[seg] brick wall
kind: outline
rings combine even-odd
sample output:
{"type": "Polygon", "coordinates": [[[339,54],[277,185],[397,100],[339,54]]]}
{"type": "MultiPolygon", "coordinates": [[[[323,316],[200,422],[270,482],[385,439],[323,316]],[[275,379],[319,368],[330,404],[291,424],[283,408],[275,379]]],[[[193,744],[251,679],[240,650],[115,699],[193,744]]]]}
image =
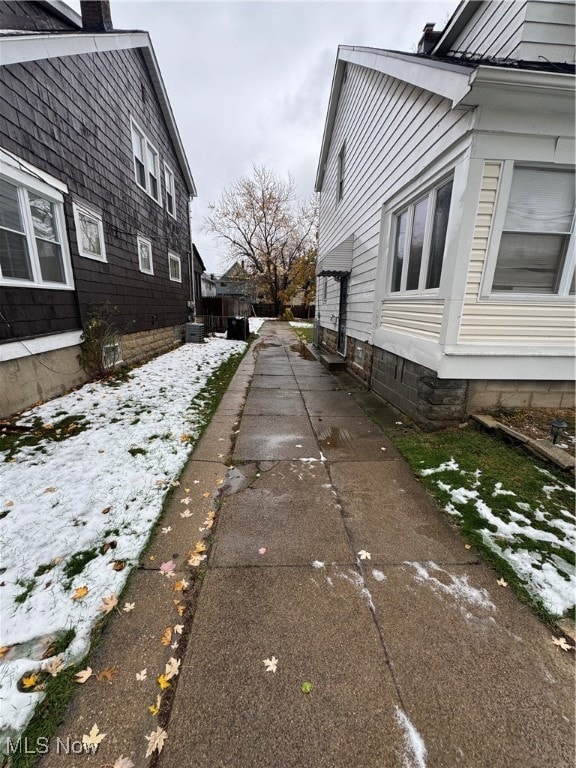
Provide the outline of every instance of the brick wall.
{"type": "Polygon", "coordinates": [[[124,364],[133,364],[169,351],[181,345],[185,326],[170,326],[153,330],[123,335],[121,339],[122,359],[124,364]]]}
{"type": "Polygon", "coordinates": [[[468,407],[468,413],[487,411],[499,406],[510,408],[573,408],[575,404],[575,383],[571,381],[517,381],[495,380],[474,380],[469,382],[468,407]]]}

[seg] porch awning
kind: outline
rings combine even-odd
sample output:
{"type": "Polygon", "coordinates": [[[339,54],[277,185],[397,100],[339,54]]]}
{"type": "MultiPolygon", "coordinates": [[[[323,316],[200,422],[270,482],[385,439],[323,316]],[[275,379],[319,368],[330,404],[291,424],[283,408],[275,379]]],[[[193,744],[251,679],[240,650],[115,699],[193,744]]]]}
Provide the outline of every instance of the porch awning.
{"type": "Polygon", "coordinates": [[[316,276],[336,277],[340,277],[350,273],[352,266],[352,260],[354,236],[353,233],[325,255],[319,259],[319,269],[316,276]]]}

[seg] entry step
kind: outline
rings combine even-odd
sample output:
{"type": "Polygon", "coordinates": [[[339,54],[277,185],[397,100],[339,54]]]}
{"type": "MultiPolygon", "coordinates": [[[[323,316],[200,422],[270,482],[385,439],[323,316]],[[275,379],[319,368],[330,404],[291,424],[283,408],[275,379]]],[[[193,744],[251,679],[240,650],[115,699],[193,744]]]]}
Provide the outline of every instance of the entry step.
{"type": "Polygon", "coordinates": [[[320,355],[320,361],[327,369],[332,371],[337,370],[346,370],[346,365],[345,360],[340,356],[324,352],[323,351],[320,355]]]}

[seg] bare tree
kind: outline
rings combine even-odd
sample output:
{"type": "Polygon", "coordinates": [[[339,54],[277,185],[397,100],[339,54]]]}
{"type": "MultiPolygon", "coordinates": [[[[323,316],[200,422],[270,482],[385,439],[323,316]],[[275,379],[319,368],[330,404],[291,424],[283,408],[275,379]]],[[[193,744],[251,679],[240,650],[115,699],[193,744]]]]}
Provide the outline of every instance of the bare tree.
{"type": "Polygon", "coordinates": [[[218,202],[209,205],[210,214],[203,221],[203,231],[214,235],[228,246],[226,258],[229,264],[241,262],[250,277],[258,287],[263,288],[276,313],[280,313],[282,300],[294,274],[294,265],[314,248],[317,228],[317,208],[313,200],[303,204],[299,203],[295,184],[290,175],[285,181],[265,167],[254,165],[252,177],[243,177],[223,192],[218,202]]]}

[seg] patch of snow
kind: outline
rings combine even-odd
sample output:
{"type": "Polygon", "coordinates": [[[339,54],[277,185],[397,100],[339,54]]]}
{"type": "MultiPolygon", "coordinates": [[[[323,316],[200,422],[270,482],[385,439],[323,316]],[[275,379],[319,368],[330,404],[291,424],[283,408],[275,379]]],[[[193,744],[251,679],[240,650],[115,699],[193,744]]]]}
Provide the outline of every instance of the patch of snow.
{"type": "Polygon", "coordinates": [[[325,568],[325,563],[321,561],[317,560],[315,560],[314,562],[313,560],[312,566],[317,569],[320,569],[325,568]]]}
{"type": "Polygon", "coordinates": [[[426,768],[426,759],[427,751],[423,739],[402,708],[396,704],[395,709],[396,720],[404,732],[404,749],[402,763],[404,768],[426,768]]]}
{"type": "MultiPolygon", "coordinates": [[[[0,646],[12,646],[73,628],[77,635],[62,657],[66,665],[80,660],[89,648],[90,634],[104,597],[120,593],[161,511],[164,497],[187,461],[201,427],[203,405],[196,397],[213,371],[230,356],[247,348],[244,342],[213,338],[202,344],[186,344],[132,371],[128,380],[114,387],[102,382],[90,382],[78,390],[28,411],[18,423],[31,424],[36,417],[46,424],[55,422],[64,415],[87,419],[89,428],[61,441],[44,441],[41,453],[33,445],[17,452],[16,461],[0,463],[3,502],[12,502],[2,523],[3,575],[0,646]],[[68,580],[65,571],[72,555],[89,551],[96,556],[79,573],[68,580]],[[72,599],[74,589],[85,586],[89,589],[83,599],[72,599]],[[23,603],[16,600],[25,590],[23,584],[33,585],[23,603]],[[125,569],[116,572],[112,566],[118,560],[126,562],[125,569]],[[116,548],[105,551],[104,543],[115,541],[116,548]],[[35,575],[40,566],[46,566],[45,573],[35,575]],[[142,451],[130,454],[130,448],[142,451]]],[[[23,673],[39,668],[41,663],[25,657],[16,660],[4,659],[0,671],[0,728],[22,730],[43,694],[18,692],[16,686],[23,673]]]]}
{"type": "Polygon", "coordinates": [[[295,328],[311,328],[313,327],[313,323],[311,322],[295,321],[289,321],[290,326],[294,327],[295,328]]]}
{"type": "Polygon", "coordinates": [[[500,481],[495,484],[494,492],[492,494],[493,498],[494,497],[501,495],[515,496],[517,495],[513,492],[508,490],[503,489],[502,486],[503,485],[500,481]]]}
{"type": "Polygon", "coordinates": [[[384,573],[381,571],[377,569],[373,569],[372,571],[372,575],[374,579],[378,582],[380,582],[384,581],[386,577],[384,573]]]}
{"type": "Polygon", "coordinates": [[[371,594],[366,585],[363,576],[359,573],[350,569],[348,573],[340,572],[336,574],[338,577],[347,581],[353,585],[360,593],[365,600],[369,608],[375,613],[375,608],[371,594]]]}
{"type": "Polygon", "coordinates": [[[574,604],[574,597],[576,590],[576,576],[572,575],[566,578],[559,574],[557,568],[549,562],[542,562],[537,553],[529,552],[525,549],[513,551],[509,548],[500,553],[514,568],[517,572],[543,601],[549,611],[555,615],[561,615],[574,604]],[[534,567],[535,563],[540,563],[540,568],[534,567]]]}
{"type": "Polygon", "coordinates": [[[259,330],[262,325],[266,320],[266,318],[250,317],[249,320],[249,329],[251,333],[257,334],[259,330]]]}
{"type": "Polygon", "coordinates": [[[444,508],[445,511],[449,514],[453,516],[461,517],[461,513],[455,508],[453,504],[449,502],[444,508]]]}
{"type": "Polygon", "coordinates": [[[441,596],[446,595],[450,597],[458,604],[461,609],[466,605],[471,606],[478,606],[487,610],[494,611],[495,607],[490,599],[489,594],[484,588],[477,589],[469,585],[467,575],[456,576],[443,569],[431,561],[424,565],[420,563],[406,561],[406,565],[413,567],[416,572],[415,577],[417,581],[428,584],[434,592],[441,596]],[[443,575],[448,582],[441,581],[436,575],[443,575]]]}
{"type": "Polygon", "coordinates": [[[459,466],[452,456],[451,459],[447,462],[442,463],[442,464],[435,468],[431,468],[420,470],[421,476],[426,476],[437,473],[442,472],[449,470],[458,470],[459,466]]]}

